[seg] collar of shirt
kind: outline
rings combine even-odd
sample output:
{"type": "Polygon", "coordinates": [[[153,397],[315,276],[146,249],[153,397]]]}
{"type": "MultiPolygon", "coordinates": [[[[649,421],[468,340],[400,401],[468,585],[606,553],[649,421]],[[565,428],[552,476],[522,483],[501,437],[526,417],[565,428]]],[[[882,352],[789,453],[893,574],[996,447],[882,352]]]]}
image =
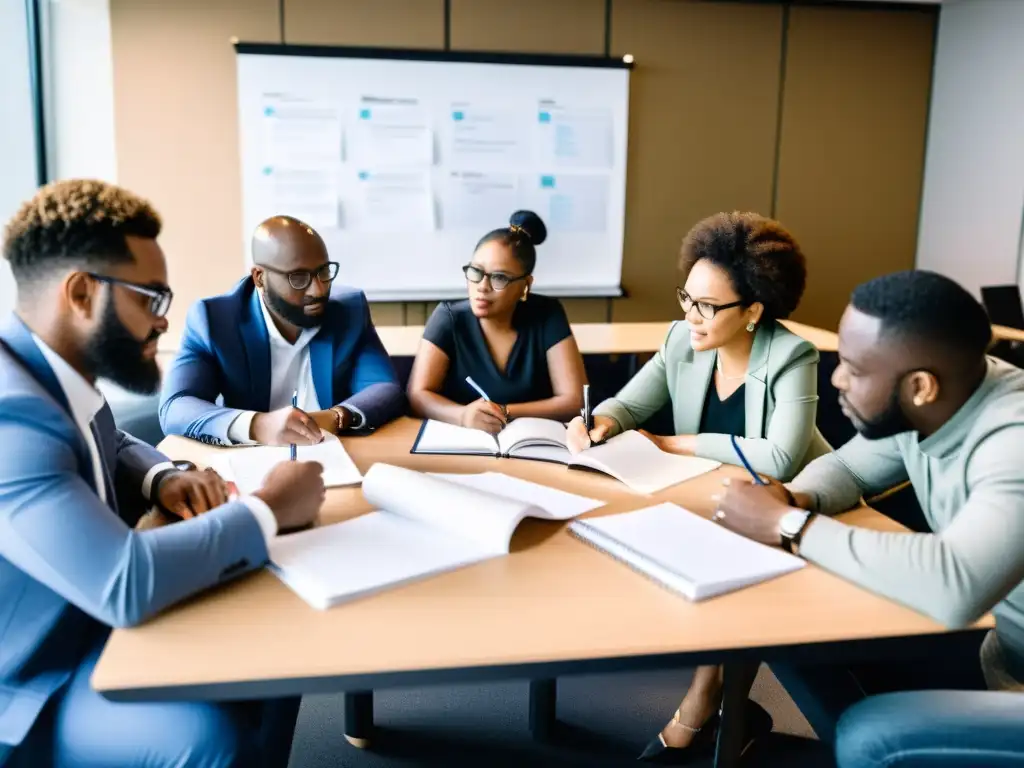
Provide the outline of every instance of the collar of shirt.
{"type": "Polygon", "coordinates": [[[260,292],[260,306],[271,344],[290,349],[296,352],[307,346],[319,330],[319,327],[302,329],[299,336],[294,344],[289,343],[282,335],[268,310],[262,290],[260,292]]]}
{"type": "Polygon", "coordinates": [[[102,394],[69,364],[38,337],[33,334],[33,339],[55,375],[68,400],[74,420],[79,424],[89,425],[105,403],[105,399],[102,394]]]}

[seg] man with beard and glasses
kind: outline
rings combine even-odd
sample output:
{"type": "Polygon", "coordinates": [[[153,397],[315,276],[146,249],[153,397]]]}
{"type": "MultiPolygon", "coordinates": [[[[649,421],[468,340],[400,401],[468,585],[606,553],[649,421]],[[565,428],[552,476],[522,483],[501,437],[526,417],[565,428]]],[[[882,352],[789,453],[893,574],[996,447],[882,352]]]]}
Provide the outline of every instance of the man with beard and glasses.
{"type": "Polygon", "coordinates": [[[929,688],[1020,688],[1024,682],[1024,462],[1024,371],[986,355],[992,332],[984,309],[966,290],[947,278],[925,271],[908,271],[882,277],[857,287],[839,325],[839,364],[833,376],[843,409],[860,433],[837,451],[813,461],[786,486],[732,481],[717,498],[716,521],[752,539],[784,547],[842,577],[929,616],[949,628],[965,628],[992,609],[997,627],[982,638],[981,633],[956,633],[940,638],[941,657],[846,667],[771,665],[822,740],[832,741],[839,713],[868,693],[929,688]],[[827,517],[909,480],[931,532],[879,532],[853,527],[827,517]]]}
{"type": "Polygon", "coordinates": [[[3,250],[18,286],[17,310],[0,331],[0,766],[34,766],[260,766],[260,757],[285,762],[298,701],[140,704],[113,703],[93,691],[88,680],[111,627],[135,626],[176,602],[268,563],[268,541],[279,530],[313,523],[324,498],[322,467],[315,463],[285,462],[270,472],[261,490],[229,503],[224,482],[212,472],[178,472],[163,454],[117,430],[110,410],[94,383],[100,376],[138,392],[151,393],[158,387],[157,338],[168,328],[165,316],[172,300],[164,256],[156,240],[162,223],[149,204],[122,189],[99,181],[73,180],[45,186],[9,221],[3,250]],[[187,520],[151,530],[134,529],[153,504],[187,520]]]}
{"type": "Polygon", "coordinates": [[[252,272],[226,294],[198,302],[190,309],[179,353],[167,374],[161,400],[160,418],[163,431],[215,444],[306,445],[322,441],[324,431],[331,434],[380,426],[402,413],[405,399],[388,356],[372,324],[364,293],[334,283],[340,265],[329,260],[326,244],[311,227],[289,216],[275,216],[263,222],[252,237],[252,272]],[[297,408],[291,405],[297,391],[297,408]]]}

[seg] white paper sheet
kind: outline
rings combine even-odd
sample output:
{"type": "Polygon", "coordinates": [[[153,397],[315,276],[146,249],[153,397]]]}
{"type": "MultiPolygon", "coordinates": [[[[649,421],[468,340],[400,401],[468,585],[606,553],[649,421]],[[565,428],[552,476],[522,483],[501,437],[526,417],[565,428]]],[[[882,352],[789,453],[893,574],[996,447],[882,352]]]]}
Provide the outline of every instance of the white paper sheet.
{"type": "Polygon", "coordinates": [[[475,171],[453,171],[447,178],[442,199],[442,229],[470,229],[474,231],[487,231],[507,225],[509,216],[518,207],[519,177],[512,173],[495,173],[475,171]]]}
{"type": "Polygon", "coordinates": [[[435,230],[434,197],[429,173],[417,171],[378,171],[362,170],[357,173],[357,190],[359,197],[359,228],[364,231],[379,232],[429,232],[435,230]]]}
{"type": "Polygon", "coordinates": [[[321,168],[332,163],[338,163],[341,159],[342,132],[340,116],[336,107],[309,99],[286,96],[279,99],[267,99],[263,105],[263,157],[265,166],[279,166],[291,168],[321,168]]]}
{"type": "MultiPolygon", "coordinates": [[[[248,494],[259,489],[268,473],[278,464],[289,460],[291,450],[286,446],[260,446],[249,448],[240,448],[225,455],[216,467],[227,480],[233,480],[241,493],[248,494]]],[[[324,466],[324,482],[326,487],[339,487],[359,484],[362,480],[361,474],[342,444],[335,436],[325,433],[324,442],[313,446],[297,446],[297,461],[317,461],[324,466]]]]}
{"type": "Polygon", "coordinates": [[[351,127],[351,140],[348,144],[347,160],[360,167],[375,168],[399,167],[404,168],[423,168],[433,165],[433,133],[427,113],[413,100],[408,103],[385,103],[364,96],[351,127]]]}
{"type": "Polygon", "coordinates": [[[487,472],[476,474],[456,474],[434,473],[447,481],[475,488],[533,505],[543,510],[547,518],[553,520],[567,520],[603,506],[606,502],[574,494],[547,486],[495,472],[487,472]]]}

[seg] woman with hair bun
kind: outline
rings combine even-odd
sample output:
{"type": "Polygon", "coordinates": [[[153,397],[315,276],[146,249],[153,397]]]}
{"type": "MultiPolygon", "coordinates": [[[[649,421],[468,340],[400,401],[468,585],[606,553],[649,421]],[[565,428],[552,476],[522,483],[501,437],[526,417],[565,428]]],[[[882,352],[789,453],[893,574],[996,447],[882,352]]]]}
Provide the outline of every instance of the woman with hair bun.
{"type": "Polygon", "coordinates": [[[579,413],[582,406],[582,387],[586,380],[583,362],[560,301],[531,292],[537,247],[546,239],[547,231],[542,219],[531,211],[516,211],[507,226],[489,232],[478,242],[470,262],[464,266],[469,299],[439,304],[426,325],[409,380],[408,395],[413,414],[497,434],[511,418],[529,416],[567,421],[579,413]],[[488,395],[488,401],[466,381],[468,376],[488,395]]]}

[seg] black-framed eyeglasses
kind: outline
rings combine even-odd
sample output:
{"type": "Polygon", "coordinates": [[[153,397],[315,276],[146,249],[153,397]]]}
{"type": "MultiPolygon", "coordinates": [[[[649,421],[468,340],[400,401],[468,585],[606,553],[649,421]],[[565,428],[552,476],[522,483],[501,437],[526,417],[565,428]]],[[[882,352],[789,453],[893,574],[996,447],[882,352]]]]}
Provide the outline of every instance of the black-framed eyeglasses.
{"type": "Polygon", "coordinates": [[[493,289],[498,292],[503,291],[511,283],[526,279],[528,275],[511,276],[501,272],[488,273],[476,266],[470,264],[463,266],[462,270],[467,280],[473,283],[481,283],[485,278],[489,279],[490,284],[493,289]]]}
{"type": "Polygon", "coordinates": [[[165,317],[171,305],[173,298],[173,291],[169,288],[159,288],[140,284],[104,275],[93,273],[87,273],[93,280],[113,285],[118,285],[145,296],[149,298],[149,311],[154,317],[161,318],[165,317]]]}
{"type": "Polygon", "coordinates": [[[698,312],[705,319],[710,320],[714,318],[717,313],[723,310],[736,307],[744,306],[744,302],[738,301],[722,304],[714,304],[700,301],[696,301],[686,293],[684,289],[677,287],[676,290],[678,302],[684,313],[688,314],[695,305],[698,312]]]}
{"type": "Polygon", "coordinates": [[[310,286],[314,276],[324,285],[328,285],[336,278],[339,271],[339,262],[327,262],[319,268],[314,270],[296,270],[286,271],[260,264],[255,265],[263,269],[286,277],[291,287],[296,290],[304,290],[310,286]]]}

